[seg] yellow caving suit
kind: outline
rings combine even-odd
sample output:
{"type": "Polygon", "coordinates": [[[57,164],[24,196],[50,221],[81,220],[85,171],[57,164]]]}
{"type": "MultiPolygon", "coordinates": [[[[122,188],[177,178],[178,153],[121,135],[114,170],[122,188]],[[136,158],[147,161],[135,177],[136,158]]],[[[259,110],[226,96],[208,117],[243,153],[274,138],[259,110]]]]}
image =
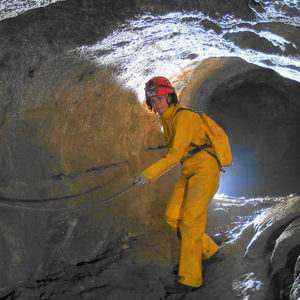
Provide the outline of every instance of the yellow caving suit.
{"type": "MultiPolygon", "coordinates": [[[[219,177],[220,173],[219,166],[215,159],[205,151],[203,150],[190,157],[185,159],[182,165],[181,176],[176,184],[166,210],[166,221],[176,233],[180,230],[181,242],[181,249],[179,267],[179,282],[186,285],[196,287],[201,286],[203,282],[202,273],[202,259],[207,259],[217,252],[218,247],[215,243],[205,232],[206,228],[207,208],[214,195],[217,191],[219,186],[219,177]]],[[[168,148],[168,152],[165,157],[159,160],[143,171],[149,182],[153,179],[160,175],[172,166],[187,156],[188,151],[194,149],[190,144],[202,145],[209,142],[205,135],[201,118],[198,114],[187,110],[182,110],[175,115],[178,108],[183,106],[171,104],[165,112],[161,115],[161,119],[168,148]]],[[[208,151],[214,152],[212,148],[208,148],[208,151]]]]}

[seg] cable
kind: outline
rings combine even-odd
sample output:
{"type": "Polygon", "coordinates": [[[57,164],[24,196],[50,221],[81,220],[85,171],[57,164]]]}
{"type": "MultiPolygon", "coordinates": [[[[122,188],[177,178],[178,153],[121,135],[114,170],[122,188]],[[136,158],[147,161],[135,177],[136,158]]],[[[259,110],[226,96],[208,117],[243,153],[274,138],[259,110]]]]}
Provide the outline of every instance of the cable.
{"type": "Polygon", "coordinates": [[[62,210],[67,211],[72,211],[80,209],[87,208],[95,206],[99,204],[103,204],[125,193],[131,189],[131,188],[137,184],[133,183],[132,184],[128,186],[124,189],[110,197],[91,203],[77,206],[72,208],[63,207],[57,208],[42,208],[38,207],[24,206],[16,204],[11,204],[3,202],[3,201],[7,201],[17,203],[23,203],[21,202],[30,203],[39,203],[68,199],[73,198],[88,194],[89,193],[100,188],[102,186],[97,186],[93,188],[82,193],[71,195],[60,197],[40,199],[27,199],[11,198],[0,196],[0,205],[3,206],[14,208],[18,208],[30,210],[41,211],[58,211],[62,210]]]}
{"type": "MultiPolygon", "coordinates": [[[[102,204],[111,200],[125,193],[131,189],[137,183],[132,183],[124,189],[116,194],[107,198],[89,204],[81,205],[71,208],[62,207],[58,208],[42,208],[38,207],[24,206],[16,204],[5,203],[4,201],[16,203],[42,203],[69,199],[79,197],[90,193],[103,187],[98,185],[82,193],[74,194],[65,196],[48,198],[36,199],[24,198],[26,199],[17,198],[13,198],[7,197],[0,195],[0,205],[13,208],[18,208],[30,210],[41,211],[58,211],[63,210],[68,211],[72,211],[80,209],[87,208],[98,205],[98,204],[102,204]]],[[[172,166],[156,178],[152,182],[156,181],[156,180],[179,164],[181,162],[178,162],[172,166]]]]}
{"type": "Polygon", "coordinates": [[[93,188],[86,191],[82,193],[75,194],[57,197],[50,198],[34,199],[29,198],[25,199],[21,198],[13,198],[7,197],[0,195],[0,201],[4,201],[17,202],[26,203],[45,202],[50,202],[60,200],[65,200],[67,199],[79,197],[87,194],[90,193],[95,190],[102,188],[102,186],[98,185],[93,188]]]}

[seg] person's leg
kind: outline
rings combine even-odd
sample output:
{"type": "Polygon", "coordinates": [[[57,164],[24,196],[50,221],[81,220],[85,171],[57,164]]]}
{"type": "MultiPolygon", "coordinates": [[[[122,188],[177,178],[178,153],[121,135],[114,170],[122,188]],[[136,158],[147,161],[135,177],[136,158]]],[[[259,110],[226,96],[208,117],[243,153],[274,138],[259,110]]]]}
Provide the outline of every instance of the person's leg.
{"type": "Polygon", "coordinates": [[[202,236],[202,259],[207,259],[213,256],[219,249],[218,245],[205,233],[202,236]]]}
{"type": "Polygon", "coordinates": [[[183,176],[181,176],[176,184],[172,195],[167,206],[166,213],[166,221],[171,227],[175,234],[180,238],[179,234],[179,228],[181,220],[182,210],[182,205],[185,193],[187,179],[183,176]]]}
{"type": "Polygon", "coordinates": [[[186,192],[184,196],[180,229],[182,239],[180,260],[179,267],[179,282],[182,284],[194,287],[199,287],[203,284],[202,271],[202,256],[204,251],[212,255],[216,250],[216,244],[211,242],[212,240],[208,239],[204,236],[206,224],[207,208],[218,188],[219,180],[218,174],[196,174],[189,178],[186,187],[186,192]],[[202,244],[205,242],[205,246],[202,244]]]}

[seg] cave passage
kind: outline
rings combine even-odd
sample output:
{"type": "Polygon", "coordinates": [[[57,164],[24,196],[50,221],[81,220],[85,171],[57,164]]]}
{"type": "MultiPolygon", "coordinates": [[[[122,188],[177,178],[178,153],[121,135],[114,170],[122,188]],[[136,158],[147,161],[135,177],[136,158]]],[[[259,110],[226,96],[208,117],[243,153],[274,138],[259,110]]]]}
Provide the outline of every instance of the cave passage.
{"type": "Polygon", "coordinates": [[[300,192],[298,181],[300,176],[300,163],[299,152],[300,144],[299,127],[300,121],[299,117],[300,106],[297,100],[299,93],[299,84],[292,81],[288,82],[271,71],[266,69],[260,69],[243,74],[243,79],[233,79],[228,82],[220,84],[215,90],[210,99],[207,110],[220,121],[230,138],[233,156],[233,164],[228,169],[226,175],[222,176],[219,192],[235,196],[280,196],[300,192]]]}
{"type": "MultiPolygon", "coordinates": [[[[214,217],[208,219],[207,232],[223,244],[228,258],[213,272],[209,271],[207,278],[212,281],[199,291],[199,299],[234,299],[240,292],[232,290],[232,283],[237,282],[237,288],[250,281],[263,282],[262,289],[267,286],[268,278],[259,274],[245,278],[244,274],[260,273],[267,263],[263,254],[267,242],[282,227],[281,218],[285,224],[299,216],[299,197],[286,196],[271,216],[279,217],[268,232],[255,238],[252,246],[254,259],[248,263],[242,257],[255,228],[249,227],[257,213],[278,202],[276,198],[246,199],[229,196],[259,197],[299,193],[300,160],[299,155],[299,93],[299,10],[289,5],[267,3],[275,1],[226,0],[194,1],[120,1],[102,0],[32,1],[28,6],[16,0],[0,6],[0,131],[1,135],[0,162],[0,194],[18,200],[60,200],[41,204],[39,210],[0,206],[0,299],[87,299],[165,299],[164,286],[174,279],[171,268],[178,260],[178,241],[176,236],[167,233],[164,215],[166,205],[180,172],[176,168],[150,185],[129,189],[131,181],[139,172],[164,155],[164,141],[159,120],[142,107],[145,82],[156,75],[167,76],[174,85],[182,104],[194,110],[202,110],[215,119],[227,132],[232,146],[233,163],[222,176],[219,192],[227,195],[211,202],[217,209],[209,211],[214,217]]],[[[299,233],[290,243],[293,248],[278,247],[278,258],[285,252],[291,261],[285,266],[292,270],[298,250],[299,233]]],[[[281,269],[273,265],[274,280],[281,269]]],[[[267,299],[258,290],[255,299],[267,299]]],[[[252,291],[245,291],[245,297],[252,297],[252,291]]],[[[267,217],[263,224],[271,227],[267,217]]]]}

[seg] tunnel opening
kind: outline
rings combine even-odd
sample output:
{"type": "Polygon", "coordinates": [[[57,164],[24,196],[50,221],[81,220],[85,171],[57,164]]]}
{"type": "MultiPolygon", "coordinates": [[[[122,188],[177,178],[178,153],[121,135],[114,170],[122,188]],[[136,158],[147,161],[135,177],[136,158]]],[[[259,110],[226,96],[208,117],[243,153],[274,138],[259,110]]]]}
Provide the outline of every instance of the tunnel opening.
{"type": "Polygon", "coordinates": [[[300,90],[298,83],[279,76],[272,70],[257,67],[251,70],[244,71],[232,70],[226,76],[218,75],[214,76],[211,83],[207,82],[200,88],[204,90],[198,93],[195,100],[197,108],[205,111],[220,123],[229,136],[233,157],[233,163],[227,170],[227,174],[221,177],[219,193],[235,196],[257,197],[274,196],[281,196],[293,193],[299,193],[298,179],[300,175],[300,161],[298,153],[300,145],[299,126],[300,122],[299,118],[300,106],[297,100],[300,90]]]}

